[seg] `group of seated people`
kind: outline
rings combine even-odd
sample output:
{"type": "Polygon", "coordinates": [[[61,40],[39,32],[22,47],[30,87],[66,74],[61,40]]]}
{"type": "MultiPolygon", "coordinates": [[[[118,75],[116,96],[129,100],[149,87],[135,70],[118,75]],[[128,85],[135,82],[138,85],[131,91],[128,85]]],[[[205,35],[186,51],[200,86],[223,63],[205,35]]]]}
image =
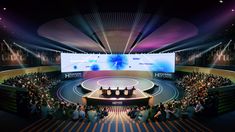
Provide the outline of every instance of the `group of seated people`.
{"type": "Polygon", "coordinates": [[[106,107],[100,108],[101,107],[86,106],[67,102],[63,100],[59,100],[55,99],[52,97],[52,93],[50,93],[52,86],[56,86],[61,80],[57,77],[59,76],[54,77],[55,75],[51,75],[43,73],[32,73],[28,74],[22,75],[16,77],[5,80],[3,84],[15,87],[23,88],[27,88],[28,94],[27,98],[29,99],[28,104],[21,105],[27,108],[30,117],[39,117],[52,118],[54,117],[60,119],[69,119],[69,118],[75,121],[81,119],[87,118],[91,121],[94,122],[97,120],[105,117],[108,116],[108,111],[106,107]]]}
{"type": "Polygon", "coordinates": [[[94,106],[89,106],[88,109],[87,114],[87,118],[88,116],[89,121],[93,122],[97,122],[96,121],[105,117],[108,116],[108,109],[106,107],[102,108],[98,107],[99,106],[93,107],[94,106]]]}
{"type": "MultiPolygon", "coordinates": [[[[101,107],[103,108],[96,106],[97,107],[92,106],[88,106],[84,105],[76,104],[63,101],[56,101],[56,105],[55,105],[51,107],[50,106],[45,104],[46,105],[41,106],[41,109],[37,110],[39,111],[41,116],[45,118],[55,118],[65,120],[70,119],[74,121],[82,120],[87,119],[92,122],[95,122],[107,116],[108,116],[108,109],[105,107],[101,107]]],[[[31,114],[35,114],[32,110],[31,113],[31,114]]]]}
{"type": "Polygon", "coordinates": [[[148,119],[161,121],[180,118],[181,117],[188,117],[190,118],[197,114],[198,115],[202,114],[207,107],[208,109],[211,104],[210,104],[214,98],[214,96],[212,95],[208,95],[208,89],[213,88],[218,88],[223,86],[227,86],[232,84],[231,80],[228,79],[220,76],[216,76],[212,74],[207,74],[195,72],[185,75],[180,79],[176,82],[179,87],[183,88],[184,92],[183,98],[178,100],[173,100],[175,101],[165,103],[165,104],[161,103],[157,105],[151,107],[147,106],[136,107],[138,106],[128,108],[127,113],[130,118],[132,118],[141,122],[143,122],[147,120],[148,119]]]}
{"type": "Polygon", "coordinates": [[[28,74],[22,75],[14,77],[15,78],[10,78],[6,80],[4,80],[3,84],[6,85],[7,85],[20,88],[24,88],[27,90],[28,94],[29,95],[23,95],[28,97],[23,97],[28,99],[27,100],[27,101],[20,105],[23,107],[28,107],[23,109],[27,110],[26,109],[29,111],[28,113],[33,112],[34,114],[34,112],[38,113],[40,111],[45,111],[46,107],[52,108],[53,107],[54,107],[56,101],[55,100],[51,95],[50,90],[52,87],[56,87],[60,82],[61,81],[58,77],[58,76],[53,74],[39,73],[30,73],[28,74]]]}
{"type": "Polygon", "coordinates": [[[201,108],[198,108],[199,107],[206,106],[209,99],[208,91],[209,89],[218,88],[223,86],[227,86],[232,84],[231,80],[230,79],[219,76],[214,75],[212,74],[208,74],[196,72],[195,72],[185,75],[180,79],[176,82],[178,86],[184,90],[184,95],[182,99],[181,98],[182,105],[182,109],[186,109],[189,105],[198,106],[196,107],[200,110],[196,110],[197,111],[201,110],[201,108]]]}
{"type": "Polygon", "coordinates": [[[200,111],[200,107],[199,109],[198,106],[189,105],[184,111],[181,107],[182,103],[179,101],[174,100],[174,101],[166,103],[165,104],[161,103],[159,105],[149,106],[140,106],[142,107],[135,106],[127,108],[127,115],[131,118],[138,121],[142,122],[146,122],[149,118],[152,121],[164,121],[169,120],[178,119],[182,117],[186,117],[190,118],[193,117],[194,113],[196,113],[200,111]]]}
{"type": "Polygon", "coordinates": [[[59,78],[52,75],[48,75],[44,73],[31,73],[29,74],[28,74],[17,76],[13,78],[10,78],[6,80],[4,80],[3,84],[15,87],[22,88],[26,88],[28,92],[28,94],[30,98],[30,102],[35,103],[36,101],[41,102],[50,100],[54,100],[50,98],[50,88],[51,88],[60,82],[60,79],[57,79],[59,78]]]}
{"type": "MultiPolygon", "coordinates": [[[[207,106],[208,99],[213,98],[208,95],[207,89],[230,85],[233,83],[229,79],[217,76],[211,74],[197,73],[194,72],[190,74],[184,75],[181,79],[177,80],[177,85],[184,89],[184,94],[183,98],[177,101],[168,102],[164,104],[162,102],[158,105],[152,106],[130,107],[126,110],[129,117],[144,123],[148,119],[161,121],[180,118],[181,117],[192,117],[196,113],[201,113],[207,106]]],[[[29,102],[28,107],[30,115],[33,115],[52,118],[53,117],[61,119],[67,119],[78,120],[86,118],[93,122],[97,121],[97,120],[108,116],[108,107],[101,107],[87,106],[76,104],[71,103],[61,100],[57,100],[53,98],[50,92],[51,87],[54,86],[60,82],[60,79],[43,73],[30,73],[5,80],[3,84],[12,86],[17,87],[26,88],[28,91],[29,102]]]]}

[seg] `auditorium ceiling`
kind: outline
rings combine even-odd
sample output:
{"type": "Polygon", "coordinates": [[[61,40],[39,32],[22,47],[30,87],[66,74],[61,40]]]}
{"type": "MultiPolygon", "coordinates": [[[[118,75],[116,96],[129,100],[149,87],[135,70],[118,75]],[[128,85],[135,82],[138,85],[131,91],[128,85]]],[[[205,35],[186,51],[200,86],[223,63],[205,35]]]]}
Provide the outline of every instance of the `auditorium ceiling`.
{"type": "Polygon", "coordinates": [[[106,0],[88,1],[59,1],[55,2],[38,0],[34,1],[27,0],[17,1],[10,0],[0,2],[0,33],[2,38],[22,45],[27,47],[67,52],[92,53],[142,53],[165,52],[173,52],[192,47],[197,47],[204,48],[212,46],[216,44],[224,38],[222,36],[234,28],[233,20],[235,16],[235,2],[218,0],[219,1],[211,0],[206,1],[200,0],[196,1],[192,0],[173,1],[169,0],[163,1],[146,1],[142,0],[132,1],[110,1],[106,0]],[[214,38],[212,42],[211,38],[214,38]]]}

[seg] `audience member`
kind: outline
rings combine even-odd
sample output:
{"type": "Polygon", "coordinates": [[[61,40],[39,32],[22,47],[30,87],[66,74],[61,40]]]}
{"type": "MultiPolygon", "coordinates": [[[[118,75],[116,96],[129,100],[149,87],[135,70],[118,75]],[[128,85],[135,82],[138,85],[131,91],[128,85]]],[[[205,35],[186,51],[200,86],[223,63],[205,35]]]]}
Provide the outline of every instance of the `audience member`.
{"type": "Polygon", "coordinates": [[[87,114],[88,116],[89,121],[94,122],[96,122],[97,118],[97,112],[94,107],[91,107],[87,114]]]}

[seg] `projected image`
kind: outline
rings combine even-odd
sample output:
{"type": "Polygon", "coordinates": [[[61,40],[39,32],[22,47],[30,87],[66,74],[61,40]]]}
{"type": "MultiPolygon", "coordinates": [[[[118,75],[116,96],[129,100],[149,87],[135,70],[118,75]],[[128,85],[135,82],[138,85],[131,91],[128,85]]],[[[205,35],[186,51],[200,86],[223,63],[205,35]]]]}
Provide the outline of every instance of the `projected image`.
{"type": "Polygon", "coordinates": [[[169,66],[172,64],[169,62],[164,60],[160,60],[155,62],[154,62],[151,68],[151,71],[162,72],[171,72],[175,69],[172,69],[175,67],[169,66]]]}
{"type": "Polygon", "coordinates": [[[124,70],[143,71],[148,71],[165,72],[170,73],[175,72],[175,54],[173,53],[157,54],[80,54],[62,53],[61,56],[61,71],[63,72],[67,72],[88,71],[92,71],[113,70],[124,70]]]}
{"type": "Polygon", "coordinates": [[[113,55],[110,55],[108,58],[108,65],[109,65],[111,69],[116,70],[123,70],[127,67],[128,63],[128,59],[127,59],[126,55],[122,54],[117,54],[113,55]]]}

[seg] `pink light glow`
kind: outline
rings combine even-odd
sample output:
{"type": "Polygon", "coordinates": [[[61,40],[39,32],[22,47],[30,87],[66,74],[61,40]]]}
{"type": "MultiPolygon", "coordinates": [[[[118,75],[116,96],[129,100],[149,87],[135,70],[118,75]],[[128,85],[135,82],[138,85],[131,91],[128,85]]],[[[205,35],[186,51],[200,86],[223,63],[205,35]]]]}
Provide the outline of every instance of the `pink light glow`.
{"type": "Polygon", "coordinates": [[[139,43],[137,45],[134,49],[133,52],[145,51],[149,51],[168,45],[184,40],[194,36],[198,34],[198,31],[196,27],[190,23],[182,20],[176,19],[171,19],[166,23],[151,34],[139,43]]]}

